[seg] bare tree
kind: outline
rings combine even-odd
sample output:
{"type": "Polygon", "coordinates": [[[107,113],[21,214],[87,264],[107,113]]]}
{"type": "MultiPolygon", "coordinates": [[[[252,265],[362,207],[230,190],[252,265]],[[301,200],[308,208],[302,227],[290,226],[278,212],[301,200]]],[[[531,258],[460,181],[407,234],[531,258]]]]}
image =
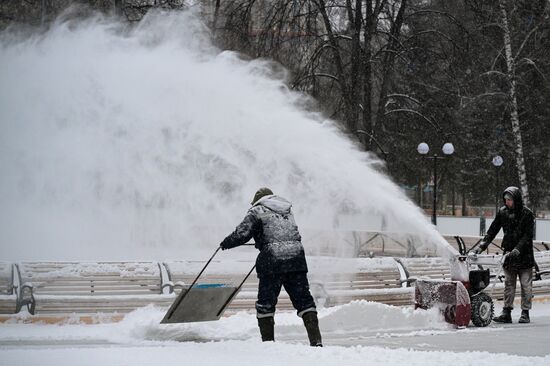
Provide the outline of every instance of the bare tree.
{"type": "Polygon", "coordinates": [[[509,86],[508,90],[509,96],[510,117],[515,144],[516,163],[518,171],[519,180],[524,197],[525,204],[529,204],[529,194],[523,146],[522,137],[518,112],[518,105],[516,93],[515,66],[515,59],[512,53],[512,44],[509,25],[508,24],[508,17],[506,7],[506,0],[499,0],[499,5],[501,13],[504,46],[507,71],[506,76],[509,86]]]}

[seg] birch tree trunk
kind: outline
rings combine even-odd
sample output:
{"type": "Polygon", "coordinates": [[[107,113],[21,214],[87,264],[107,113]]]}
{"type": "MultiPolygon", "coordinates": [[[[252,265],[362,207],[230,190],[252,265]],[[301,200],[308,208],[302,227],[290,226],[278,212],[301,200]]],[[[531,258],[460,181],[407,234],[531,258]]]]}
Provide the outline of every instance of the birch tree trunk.
{"type": "Polygon", "coordinates": [[[499,0],[504,34],[503,32],[505,54],[507,69],[507,77],[509,84],[509,97],[511,104],[510,118],[512,125],[512,132],[514,136],[516,161],[518,172],[520,185],[523,193],[524,202],[527,206],[529,203],[529,195],[525,164],[521,133],[519,121],[518,108],[516,92],[515,70],[514,59],[512,53],[510,31],[508,23],[506,7],[505,4],[507,0],[499,0]]]}

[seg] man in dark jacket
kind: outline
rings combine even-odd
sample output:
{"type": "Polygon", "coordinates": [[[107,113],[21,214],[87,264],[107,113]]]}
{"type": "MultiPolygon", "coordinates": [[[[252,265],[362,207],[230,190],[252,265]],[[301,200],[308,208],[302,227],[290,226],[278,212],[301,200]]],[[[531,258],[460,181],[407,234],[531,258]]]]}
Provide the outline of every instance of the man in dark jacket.
{"type": "Polygon", "coordinates": [[[309,339],[311,346],[322,346],[315,303],[310,293],[307,275],[308,270],[300,235],[291,210],[291,203],[285,199],[276,195],[268,188],[260,188],[256,193],[251,203],[252,205],[242,222],[236,227],[235,231],[225,238],[220,245],[223,250],[242,245],[254,237],[255,247],[261,251],[256,260],[256,271],[259,279],[258,298],[256,304],[257,315],[262,341],[274,341],[274,315],[278,296],[283,285],[300,317],[302,317],[309,339]]]}
{"type": "Polygon", "coordinates": [[[515,293],[517,277],[519,277],[521,288],[521,303],[522,313],[518,323],[530,323],[529,310],[531,309],[533,268],[535,264],[533,250],[533,243],[534,215],[523,203],[521,192],[518,187],[508,187],[503,194],[505,206],[500,208],[486,235],[474,251],[475,255],[485,250],[502,227],[504,234],[502,242],[503,255],[505,255],[503,266],[505,276],[504,307],[501,315],[492,319],[496,322],[507,323],[512,323],[511,314],[515,293]]]}

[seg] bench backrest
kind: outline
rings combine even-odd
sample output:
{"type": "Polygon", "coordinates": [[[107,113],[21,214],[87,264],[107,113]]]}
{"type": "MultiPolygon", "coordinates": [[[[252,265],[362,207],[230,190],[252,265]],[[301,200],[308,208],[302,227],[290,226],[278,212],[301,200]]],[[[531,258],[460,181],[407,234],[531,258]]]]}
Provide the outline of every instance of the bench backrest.
{"type": "Polygon", "coordinates": [[[17,264],[20,272],[22,284],[29,282],[33,284],[33,294],[64,295],[132,295],[161,293],[161,271],[157,262],[22,262],[17,264]]]}
{"type": "Polygon", "coordinates": [[[451,270],[449,261],[445,259],[433,257],[431,258],[400,258],[399,260],[402,264],[409,278],[425,278],[436,279],[451,280],[451,270]]]}
{"type": "Polygon", "coordinates": [[[315,261],[310,261],[310,282],[315,283],[321,283],[327,291],[334,290],[377,289],[397,288],[402,287],[401,282],[403,275],[399,270],[398,263],[392,258],[329,258],[326,264],[321,258],[315,261]]]}
{"type": "Polygon", "coordinates": [[[8,262],[0,262],[0,294],[5,295],[12,295],[14,290],[13,285],[13,265],[8,262]]]}
{"type": "MultiPolygon", "coordinates": [[[[243,280],[254,264],[254,262],[230,262],[230,268],[224,267],[220,269],[216,261],[213,266],[213,269],[207,268],[203,273],[196,283],[196,285],[215,284],[222,284],[238,286],[243,280]]],[[[180,289],[183,286],[191,285],[205,264],[205,261],[173,261],[171,262],[165,262],[164,265],[170,279],[175,285],[176,289],[180,289]]],[[[252,273],[243,285],[241,291],[257,291],[257,278],[255,273],[252,273]]]]}
{"type": "Polygon", "coordinates": [[[550,279],[550,250],[546,251],[536,252],[534,253],[536,264],[537,264],[541,279],[550,279]]]}

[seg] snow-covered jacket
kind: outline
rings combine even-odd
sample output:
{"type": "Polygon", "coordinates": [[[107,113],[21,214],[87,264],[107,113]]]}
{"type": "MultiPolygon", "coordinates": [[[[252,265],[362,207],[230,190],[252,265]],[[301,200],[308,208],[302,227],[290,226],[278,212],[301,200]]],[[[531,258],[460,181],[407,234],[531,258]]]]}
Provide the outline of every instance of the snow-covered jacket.
{"type": "Polygon", "coordinates": [[[256,269],[258,276],[280,273],[297,272],[307,272],[307,266],[303,247],[301,243],[301,238],[291,210],[292,204],[284,198],[274,195],[269,195],[261,198],[249,209],[245,217],[232,233],[222,241],[221,247],[227,249],[242,245],[254,238],[256,248],[260,250],[256,263],[256,269]]]}
{"type": "Polygon", "coordinates": [[[514,249],[518,249],[520,255],[511,262],[509,266],[520,269],[524,269],[533,267],[535,263],[534,259],[533,248],[534,215],[531,210],[524,206],[522,196],[518,188],[514,187],[509,187],[503,193],[503,201],[505,193],[511,194],[514,201],[514,206],[511,210],[506,206],[501,207],[483,240],[483,244],[479,247],[484,251],[502,228],[504,235],[502,242],[502,248],[505,253],[510,252],[514,249]]]}

